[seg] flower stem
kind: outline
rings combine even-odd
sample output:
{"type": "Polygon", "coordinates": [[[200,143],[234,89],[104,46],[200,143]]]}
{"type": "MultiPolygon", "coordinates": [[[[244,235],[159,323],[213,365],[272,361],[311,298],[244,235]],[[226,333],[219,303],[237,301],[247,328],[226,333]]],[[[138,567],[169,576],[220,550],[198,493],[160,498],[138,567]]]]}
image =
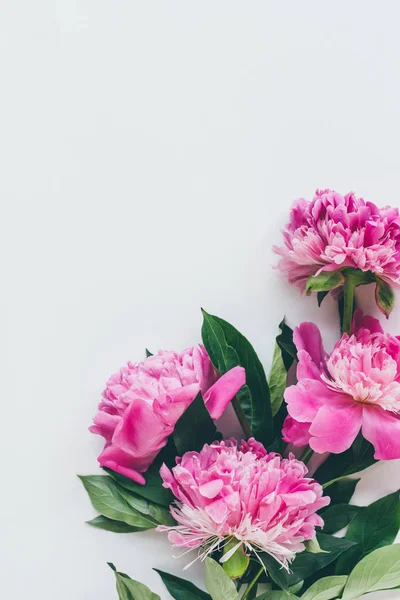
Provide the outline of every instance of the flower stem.
{"type": "Polygon", "coordinates": [[[307,447],[300,459],[302,462],[306,463],[311,457],[313,453],[313,450],[309,447],[307,447]]]}
{"type": "Polygon", "coordinates": [[[355,289],[356,285],[349,273],[345,278],[344,289],[343,319],[342,326],[342,334],[345,333],[351,334],[350,333],[353,317],[354,303],[355,289]]]}
{"type": "Polygon", "coordinates": [[[257,581],[264,571],[264,567],[262,566],[261,566],[259,571],[258,571],[253,579],[249,584],[241,599],[242,600],[244,600],[249,597],[249,594],[256,584],[257,586],[257,581]]]}

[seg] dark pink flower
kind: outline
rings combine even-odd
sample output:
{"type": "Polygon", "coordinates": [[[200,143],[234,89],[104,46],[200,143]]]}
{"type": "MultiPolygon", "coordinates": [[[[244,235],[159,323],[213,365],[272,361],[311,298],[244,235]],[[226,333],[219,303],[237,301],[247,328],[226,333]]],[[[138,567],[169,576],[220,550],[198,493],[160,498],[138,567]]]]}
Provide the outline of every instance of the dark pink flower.
{"type": "Polygon", "coordinates": [[[294,202],[290,216],[290,221],[283,232],[285,246],[273,248],[281,257],[279,268],[291,283],[295,283],[304,291],[307,278],[322,271],[332,271],[347,267],[370,271],[385,279],[396,283],[400,282],[400,221],[398,209],[389,207],[379,208],[372,203],[356,197],[352,192],[344,196],[332,190],[317,190],[314,199],[310,202],[302,198],[294,202]]]}
{"type": "Polygon", "coordinates": [[[298,350],[297,384],[287,388],[285,394],[289,415],[283,427],[284,440],[298,446],[308,442],[311,448],[319,453],[329,452],[340,453],[349,448],[361,429],[364,437],[374,445],[376,459],[386,460],[400,458],[400,339],[384,333],[377,319],[363,315],[361,311],[356,311],[350,336],[344,333],[330,354],[325,353],[319,329],[312,323],[302,323],[294,332],[294,340],[298,350]]]}
{"type": "Polygon", "coordinates": [[[207,409],[214,420],[219,419],[226,407],[245,382],[245,370],[241,367],[236,367],[221,377],[218,376],[204,347],[200,345],[179,353],[168,351],[161,351],[139,363],[129,363],[109,379],[92,426],[89,430],[104,437],[106,441],[105,447],[98,459],[101,464],[144,485],[145,480],[142,474],[147,470],[174,430],[175,424],[198,394],[202,393],[207,409]]]}
{"type": "Polygon", "coordinates": [[[330,499],[323,495],[322,486],[307,476],[307,467],[291,455],[286,459],[275,453],[267,453],[263,446],[253,440],[242,442],[239,449],[235,439],[204,446],[200,453],[190,451],[177,460],[177,465],[170,471],[164,464],[160,472],[166,488],[170,488],[177,499],[176,505],[171,505],[171,514],[179,524],[174,527],[159,527],[160,531],[168,531],[170,543],[188,550],[199,548],[203,557],[229,542],[236,541],[231,551],[224,555],[222,561],[227,560],[241,545],[245,551],[267,552],[286,568],[298,552],[304,551],[304,541],[312,539],[315,535],[315,527],[325,524],[316,511],[329,504],[330,499]]]}

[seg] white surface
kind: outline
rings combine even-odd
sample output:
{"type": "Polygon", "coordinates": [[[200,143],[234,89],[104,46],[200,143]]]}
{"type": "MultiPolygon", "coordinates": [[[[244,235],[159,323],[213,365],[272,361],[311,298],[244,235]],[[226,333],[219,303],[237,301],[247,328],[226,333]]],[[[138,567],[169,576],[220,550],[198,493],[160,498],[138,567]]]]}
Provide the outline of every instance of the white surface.
{"type": "MultiPolygon", "coordinates": [[[[96,472],[101,440],[87,432],[106,378],[126,361],[142,359],[145,347],[178,349],[200,341],[200,306],[235,323],[253,342],[268,370],[278,322],[285,313],[291,325],[312,318],[326,330],[331,344],[335,336],[328,323],[336,322],[333,305],[326,302],[319,311],[312,299],[302,298],[280,281],[269,265],[275,261],[269,248],[277,240],[292,200],[299,195],[310,197],[316,187],[334,187],[343,193],[351,189],[375,202],[400,205],[398,176],[400,164],[399,4],[395,1],[277,2],[220,0],[143,2],[132,0],[1,0],[0,11],[1,83],[1,173],[3,282],[1,298],[2,339],[6,340],[3,359],[2,422],[1,567],[0,590],[2,598],[45,600],[108,600],[117,596],[107,561],[150,585],[165,600],[168,596],[151,566],[179,573],[184,562],[171,559],[164,535],[122,536],[95,530],[83,523],[95,514],[75,474],[96,472]]],[[[400,487],[399,463],[376,467],[358,494],[366,502],[400,487]]],[[[400,333],[400,306],[389,322],[393,332],[400,333]]],[[[381,599],[400,598],[399,592],[383,593],[381,599]]],[[[200,569],[189,573],[200,583],[200,569]]]]}

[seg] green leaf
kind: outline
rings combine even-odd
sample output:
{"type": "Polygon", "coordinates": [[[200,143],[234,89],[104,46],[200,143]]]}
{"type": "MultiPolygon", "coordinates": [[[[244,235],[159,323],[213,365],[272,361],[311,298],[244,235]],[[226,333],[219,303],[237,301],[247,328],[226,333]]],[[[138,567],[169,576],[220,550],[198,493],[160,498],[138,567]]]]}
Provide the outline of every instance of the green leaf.
{"type": "Polygon", "coordinates": [[[327,494],[331,499],[330,507],[334,504],[347,504],[351,499],[354,493],[355,489],[357,485],[360,480],[359,478],[352,479],[348,478],[344,478],[337,481],[330,486],[327,494]]]}
{"type": "Polygon", "coordinates": [[[181,456],[188,451],[200,451],[206,443],[210,443],[216,440],[216,427],[210,415],[205,406],[200,392],[195,399],[186,410],[177,422],[174,430],[173,437],[178,454],[181,456]]]}
{"type": "Polygon", "coordinates": [[[122,521],[130,525],[144,529],[148,529],[155,528],[158,523],[150,517],[144,516],[129,505],[119,491],[116,484],[110,477],[99,475],[93,475],[91,476],[79,476],[88,494],[94,508],[102,515],[117,521],[122,521]]]}
{"type": "Polygon", "coordinates": [[[194,585],[193,583],[157,569],[153,569],[159,574],[169,593],[175,600],[211,600],[211,596],[194,585]]]}
{"type": "Polygon", "coordinates": [[[115,574],[118,595],[120,600],[161,600],[160,596],[152,592],[148,587],[141,583],[132,579],[125,574],[118,572],[112,563],[108,563],[108,564],[115,574]]]}
{"type": "Polygon", "coordinates": [[[273,417],[277,414],[283,402],[286,385],[287,373],[285,365],[282,356],[282,352],[280,346],[276,343],[273,356],[272,365],[269,378],[269,384],[271,403],[272,413],[273,417]]]}
{"type": "Polygon", "coordinates": [[[146,347],[145,353],[146,351],[146,358],[151,357],[149,356],[153,356],[153,352],[152,354],[146,347]]]}
{"type": "Polygon", "coordinates": [[[298,554],[290,567],[290,573],[287,573],[269,554],[262,554],[260,555],[267,568],[270,575],[277,585],[283,589],[287,590],[298,582],[306,579],[336,560],[339,555],[355,544],[350,540],[342,539],[320,533],[316,534],[320,546],[325,553],[314,554],[304,551],[298,554]]]}
{"type": "Polygon", "coordinates": [[[291,366],[293,361],[297,359],[297,349],[293,341],[293,330],[287,325],[283,319],[278,327],[281,329],[281,333],[277,336],[276,341],[281,349],[282,353],[282,358],[285,365],[287,372],[291,366]]]}
{"type": "Polygon", "coordinates": [[[319,291],[321,292],[317,292],[317,298],[318,306],[320,307],[324,299],[329,293],[329,291],[319,291]]]}
{"type": "Polygon", "coordinates": [[[310,540],[304,542],[305,548],[307,553],[308,552],[314,554],[324,553],[328,553],[328,551],[322,549],[319,544],[317,537],[316,536],[310,540]]]}
{"type": "Polygon", "coordinates": [[[395,588],[400,585],[400,543],[377,549],[362,559],[356,566],[350,574],[341,600],[351,600],[358,598],[364,594],[380,590],[395,588]]]}
{"type": "Polygon", "coordinates": [[[87,522],[91,526],[116,533],[132,533],[144,531],[147,529],[132,526],[120,521],[112,520],[101,515],[87,522]]]}
{"type": "Polygon", "coordinates": [[[225,572],[218,562],[210,558],[206,558],[205,563],[205,585],[213,600],[238,600],[238,596],[235,585],[225,572]]]}
{"type": "Polygon", "coordinates": [[[273,440],[273,423],[269,389],[263,367],[254,349],[250,343],[240,332],[227,322],[215,316],[208,314],[203,310],[204,319],[202,329],[203,342],[214,366],[221,373],[225,373],[236,366],[241,365],[246,370],[246,383],[239,391],[237,395],[238,402],[233,401],[233,406],[247,435],[253,434],[255,438],[267,447],[273,440]]]}
{"type": "MultiPolygon", "coordinates": [[[[331,454],[325,462],[319,467],[313,477],[326,488],[332,485],[336,482],[355,473],[359,473],[376,462],[374,458],[374,447],[362,437],[359,444],[354,445],[348,450],[340,454],[331,454]]],[[[326,494],[329,495],[329,489],[326,494]]]]}
{"type": "Polygon", "coordinates": [[[348,574],[359,560],[371,552],[376,549],[393,543],[400,529],[400,513],[399,492],[398,491],[382,498],[366,507],[351,521],[346,534],[346,538],[358,544],[342,555],[338,561],[335,572],[338,574],[348,574]]]}
{"type": "Polygon", "coordinates": [[[301,600],[332,600],[340,596],[345,586],[347,580],[347,576],[333,576],[329,577],[324,577],[316,582],[301,596],[301,600]]]}
{"type": "Polygon", "coordinates": [[[384,280],[376,276],[376,282],[375,295],[376,303],[378,307],[384,315],[388,318],[390,314],[394,307],[395,302],[395,298],[393,290],[391,286],[384,280]]]}
{"type": "Polygon", "coordinates": [[[321,515],[325,524],[323,529],[324,533],[331,534],[338,532],[349,524],[363,508],[358,506],[347,504],[337,504],[328,507],[321,515]]]}
{"type": "Polygon", "coordinates": [[[173,526],[175,522],[170,513],[169,509],[140,497],[119,486],[118,491],[128,504],[135,510],[144,515],[145,515],[159,525],[168,525],[173,526]]]}
{"type": "Polygon", "coordinates": [[[306,294],[310,296],[312,292],[318,292],[329,291],[333,289],[337,288],[343,285],[345,280],[343,273],[340,270],[328,272],[329,271],[323,271],[318,275],[311,275],[308,279],[306,283],[306,294]]]}
{"type": "Polygon", "coordinates": [[[169,506],[172,502],[174,498],[170,490],[162,487],[162,480],[159,472],[165,452],[163,450],[158,456],[155,461],[144,475],[146,480],[146,485],[141,485],[126,477],[106,468],[103,469],[116,481],[119,486],[144,498],[163,506],[169,506]]]}
{"type": "Polygon", "coordinates": [[[257,597],[255,600],[293,600],[298,598],[298,596],[296,596],[284,591],[270,591],[272,592],[267,592],[257,597]]]}

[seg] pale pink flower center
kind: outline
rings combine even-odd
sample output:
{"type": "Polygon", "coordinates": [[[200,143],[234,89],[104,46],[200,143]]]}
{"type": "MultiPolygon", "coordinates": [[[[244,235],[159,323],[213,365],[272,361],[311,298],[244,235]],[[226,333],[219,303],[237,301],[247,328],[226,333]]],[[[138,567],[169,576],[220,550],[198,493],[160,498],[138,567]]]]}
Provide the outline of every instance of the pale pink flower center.
{"type": "Polygon", "coordinates": [[[400,384],[398,380],[398,367],[397,363],[378,340],[367,343],[360,342],[354,335],[339,342],[327,360],[326,366],[329,375],[323,374],[322,378],[331,389],[344,392],[353,398],[356,402],[376,405],[393,412],[400,412],[400,384]]]}

